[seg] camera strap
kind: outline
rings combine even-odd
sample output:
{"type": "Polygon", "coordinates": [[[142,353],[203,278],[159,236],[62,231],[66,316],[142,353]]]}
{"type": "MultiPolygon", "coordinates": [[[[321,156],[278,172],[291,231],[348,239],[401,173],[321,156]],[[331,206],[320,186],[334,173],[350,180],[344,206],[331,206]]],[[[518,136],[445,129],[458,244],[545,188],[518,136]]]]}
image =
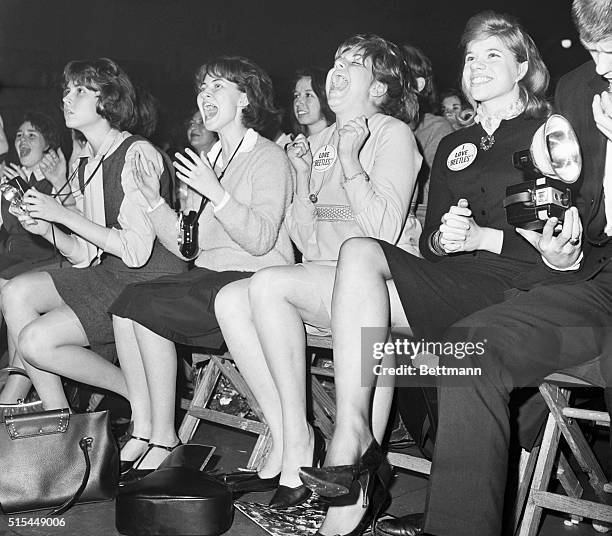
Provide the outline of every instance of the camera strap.
{"type": "MultiPolygon", "coordinates": [[[[227,163],[224,168],[219,175],[218,180],[220,183],[225,173],[241,146],[244,140],[245,136],[243,136],[236,148],[230,157],[227,163]]],[[[197,213],[196,221],[198,220],[207,204],[210,200],[203,195],[202,198],[199,209],[197,213]]],[[[218,160],[221,155],[222,151],[220,150],[216,157],[214,162],[212,166],[213,172],[218,160]]]]}

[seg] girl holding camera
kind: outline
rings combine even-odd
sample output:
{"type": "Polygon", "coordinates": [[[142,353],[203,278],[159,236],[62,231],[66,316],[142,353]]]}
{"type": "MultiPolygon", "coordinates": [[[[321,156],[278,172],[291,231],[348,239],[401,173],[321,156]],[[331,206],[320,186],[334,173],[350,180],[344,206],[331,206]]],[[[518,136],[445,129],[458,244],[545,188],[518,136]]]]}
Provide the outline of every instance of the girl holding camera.
{"type": "Polygon", "coordinates": [[[66,126],[80,131],[87,140],[87,157],[80,159],[69,180],[53,197],[32,188],[25,193],[24,205],[27,212],[18,217],[26,229],[52,243],[75,267],[24,274],[10,280],[2,289],[2,307],[10,338],[16,349],[16,364],[23,363],[46,409],[64,408],[68,406],[61,382],[62,375],[128,396],[121,370],[90,349],[113,342],[112,322],[106,310],[126,284],[184,270],[186,265],[169,252],[156,240],[155,231],[149,217],[150,207],[137,185],[134,170],[136,165],[148,168],[150,186],[168,196],[170,191],[170,175],[164,170],[162,157],[150,143],[129,133],[138,118],[134,88],[124,71],[112,60],[104,58],[91,61],[74,61],[67,64],[63,72],[64,95],[62,100],[66,126]],[[78,211],[63,205],[58,200],[73,195],[78,211]],[[73,233],[65,232],[60,225],[73,233]]]}
{"type": "Polygon", "coordinates": [[[409,84],[410,77],[401,50],[393,43],[374,35],[357,35],[346,40],[337,49],[333,66],[328,73],[326,90],[329,106],[336,115],[336,122],[308,139],[300,134],[286,150],[296,174],[294,199],[287,216],[286,225],[294,242],[303,255],[304,262],[294,266],[266,268],[247,280],[233,283],[220,291],[215,307],[227,346],[260,405],[272,435],[273,445],[264,466],[248,482],[238,476],[236,488],[243,491],[277,489],[270,506],[284,508],[303,503],[311,492],[300,484],[298,467],[321,461],[322,447],[306,417],[306,374],[304,325],[314,333],[329,333],[331,298],[339,249],[344,240],[353,236],[373,236],[394,242],[398,239],[407,214],[421,159],[409,124],[417,114],[416,94],[409,84]]]}
{"type": "MultiPolygon", "coordinates": [[[[121,451],[123,481],[131,480],[153,471],[179,442],[174,426],[177,359],[175,343],[219,349],[223,340],[214,312],[215,297],[220,289],[230,282],[250,277],[258,269],[273,265],[292,264],[293,252],[289,237],[281,225],[291,198],[291,167],[282,149],[259,134],[276,116],[271,78],[258,66],[244,57],[220,57],[202,66],[196,75],[197,101],[206,128],[217,133],[219,140],[205,158],[186,148],[185,155],[176,153],[177,177],[210,201],[202,207],[199,217],[199,243],[195,244],[195,268],[186,273],[128,286],[111,307],[119,358],[127,383],[132,410],[133,434],[121,451]]],[[[152,207],[150,217],[159,238],[171,251],[180,256],[176,235],[177,217],[154,189],[148,188],[148,169],[136,163],[135,171],[142,193],[152,207]]]]}

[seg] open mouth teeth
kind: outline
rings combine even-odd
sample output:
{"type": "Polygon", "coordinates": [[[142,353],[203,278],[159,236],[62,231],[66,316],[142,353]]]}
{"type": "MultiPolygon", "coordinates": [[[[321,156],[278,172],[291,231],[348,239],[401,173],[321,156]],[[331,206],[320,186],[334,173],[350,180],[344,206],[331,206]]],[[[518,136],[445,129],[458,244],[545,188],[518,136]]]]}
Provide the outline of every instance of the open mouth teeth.
{"type": "Polygon", "coordinates": [[[331,80],[331,85],[330,89],[338,91],[341,91],[347,88],[349,83],[347,78],[343,75],[339,73],[334,73],[331,80]]]}
{"type": "Polygon", "coordinates": [[[211,104],[205,104],[203,107],[205,118],[209,119],[210,118],[217,114],[218,109],[217,107],[211,104]]]}
{"type": "Polygon", "coordinates": [[[27,146],[20,146],[19,149],[19,157],[22,158],[23,158],[30,154],[31,150],[31,148],[27,146]]]}
{"type": "Polygon", "coordinates": [[[298,110],[297,113],[298,116],[305,115],[308,113],[306,110],[298,110]]]}
{"type": "Polygon", "coordinates": [[[479,76],[480,77],[475,77],[471,79],[471,84],[474,85],[482,84],[486,83],[491,80],[490,79],[489,77],[479,76]]]}

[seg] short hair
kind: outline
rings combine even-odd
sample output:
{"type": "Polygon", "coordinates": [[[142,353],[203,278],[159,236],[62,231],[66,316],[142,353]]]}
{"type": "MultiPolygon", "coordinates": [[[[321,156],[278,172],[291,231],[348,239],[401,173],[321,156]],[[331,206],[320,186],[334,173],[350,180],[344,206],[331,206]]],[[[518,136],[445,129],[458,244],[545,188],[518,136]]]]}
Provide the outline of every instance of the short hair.
{"type": "Polygon", "coordinates": [[[370,57],[374,78],[387,85],[387,92],[378,108],[380,112],[400,119],[409,124],[415,121],[418,117],[418,101],[416,89],[413,85],[413,81],[403,52],[397,45],[375,34],[358,34],[347,39],[340,44],[336,52],[336,58],[349,49],[354,48],[361,50],[364,60],[370,57]]]}
{"type": "Polygon", "coordinates": [[[20,126],[26,122],[29,122],[43,137],[49,148],[55,150],[60,147],[61,134],[56,122],[50,117],[42,112],[29,110],[31,111],[26,111],[20,124],[20,126]]]}
{"type": "MultiPolygon", "coordinates": [[[[490,11],[484,11],[475,15],[468,20],[461,39],[461,44],[464,50],[464,56],[469,43],[475,40],[485,39],[489,37],[496,37],[512,52],[517,62],[527,62],[528,66],[527,72],[518,83],[520,91],[520,97],[525,107],[525,113],[527,117],[543,117],[549,115],[551,108],[545,97],[550,78],[548,71],[533,40],[515,18],[511,16],[490,11]]],[[[467,90],[462,76],[462,88],[465,95],[472,104],[475,102],[467,90]]]]}
{"type": "Polygon", "coordinates": [[[441,107],[443,101],[447,98],[452,97],[456,97],[459,99],[462,109],[468,108],[472,108],[472,103],[470,103],[462,92],[455,88],[447,88],[440,93],[439,102],[441,107]]]}
{"type": "Polygon", "coordinates": [[[573,0],[571,10],[574,23],[578,31],[581,41],[588,43],[592,43],[607,39],[612,38],[612,0],[573,0]]]}
{"type": "MultiPolygon", "coordinates": [[[[313,91],[318,98],[322,114],[328,126],[335,121],[335,114],[330,108],[327,100],[326,89],[326,71],[318,67],[305,67],[297,70],[294,74],[291,87],[293,92],[298,81],[303,78],[309,77],[311,80],[311,86],[313,91]]],[[[291,123],[292,131],[296,133],[302,133],[307,136],[306,128],[298,122],[293,111],[291,112],[291,123]]]]}
{"type": "Polygon", "coordinates": [[[102,117],[107,120],[111,127],[121,130],[130,130],[134,128],[138,120],[135,90],[128,76],[113,60],[106,58],[100,58],[95,60],[71,61],[65,66],[63,76],[63,89],[65,90],[70,82],[76,85],[82,85],[92,90],[100,92],[97,105],[97,113],[102,117]]]}
{"type": "Polygon", "coordinates": [[[153,136],[156,131],[159,120],[159,114],[160,104],[157,98],[145,88],[141,87],[136,87],[137,103],[137,115],[138,119],[133,128],[133,133],[149,139],[153,136]]]}
{"type": "Polygon", "coordinates": [[[405,44],[402,47],[407,64],[413,78],[413,87],[418,90],[416,78],[422,78],[424,81],[424,86],[422,90],[417,92],[417,96],[419,104],[419,114],[422,116],[425,112],[436,113],[440,110],[437,95],[437,90],[434,83],[433,68],[430,60],[421,49],[413,45],[405,44]]]}
{"type": "Polygon", "coordinates": [[[206,75],[224,79],[236,84],[239,90],[247,95],[248,105],[242,110],[242,122],[245,127],[252,128],[260,133],[267,131],[272,125],[278,128],[281,118],[281,111],[274,106],[274,94],[272,81],[269,75],[259,66],[251,60],[240,56],[220,56],[206,63],[199,68],[196,74],[196,92],[200,89],[206,75]]]}

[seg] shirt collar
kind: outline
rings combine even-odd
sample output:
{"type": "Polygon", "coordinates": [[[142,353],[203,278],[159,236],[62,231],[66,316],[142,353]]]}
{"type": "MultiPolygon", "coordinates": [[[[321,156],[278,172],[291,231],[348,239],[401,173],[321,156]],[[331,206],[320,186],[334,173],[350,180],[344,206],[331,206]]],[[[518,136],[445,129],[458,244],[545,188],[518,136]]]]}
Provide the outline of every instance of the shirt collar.
{"type": "Polygon", "coordinates": [[[89,157],[89,161],[106,156],[117,142],[122,140],[121,132],[115,129],[111,129],[107,134],[104,139],[100,147],[99,151],[95,154],[93,148],[89,142],[86,145],[81,157],[89,157]]]}
{"type": "MultiPolygon", "coordinates": [[[[259,137],[258,133],[250,127],[245,134],[241,145],[237,152],[240,153],[247,153],[252,151],[259,137]]],[[[217,141],[213,146],[206,156],[211,164],[218,158],[217,164],[223,166],[223,156],[219,154],[222,149],[220,141],[217,141]]]]}
{"type": "Polygon", "coordinates": [[[518,99],[505,107],[489,115],[485,114],[482,105],[478,104],[475,116],[474,121],[481,124],[482,128],[491,136],[498,128],[502,120],[507,120],[515,118],[525,110],[525,106],[521,99],[518,99]]]}

